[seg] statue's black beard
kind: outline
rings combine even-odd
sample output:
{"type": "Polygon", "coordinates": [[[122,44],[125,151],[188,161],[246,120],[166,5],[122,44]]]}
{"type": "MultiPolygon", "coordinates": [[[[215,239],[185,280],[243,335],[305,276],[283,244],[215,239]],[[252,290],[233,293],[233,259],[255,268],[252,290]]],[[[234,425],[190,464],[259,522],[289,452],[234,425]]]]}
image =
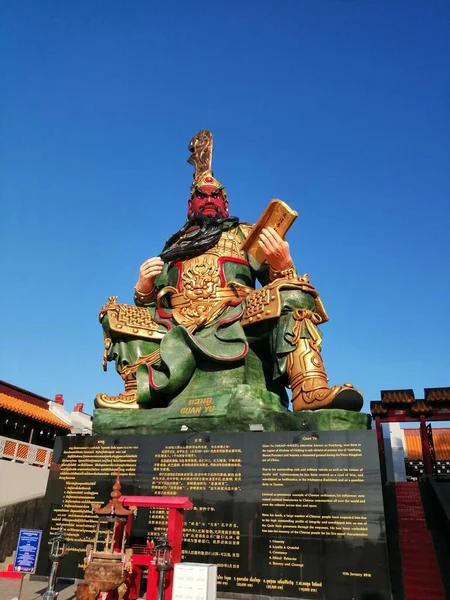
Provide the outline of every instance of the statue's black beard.
{"type": "Polygon", "coordinates": [[[223,231],[235,226],[238,224],[239,220],[235,217],[209,216],[198,215],[190,217],[179,231],[170,237],[166,243],[160,256],[165,263],[169,263],[188,259],[202,254],[217,244],[223,231]],[[198,226],[198,229],[191,233],[187,239],[181,239],[185,232],[194,226],[198,226]]]}

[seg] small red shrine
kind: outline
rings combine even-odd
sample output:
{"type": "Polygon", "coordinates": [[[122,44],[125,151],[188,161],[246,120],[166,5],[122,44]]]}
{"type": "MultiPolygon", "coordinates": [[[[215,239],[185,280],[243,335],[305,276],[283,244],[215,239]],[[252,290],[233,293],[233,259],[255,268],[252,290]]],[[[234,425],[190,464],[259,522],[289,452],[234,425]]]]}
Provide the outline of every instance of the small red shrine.
{"type": "Polygon", "coordinates": [[[161,570],[158,564],[157,547],[155,552],[150,552],[141,554],[134,552],[131,558],[132,565],[138,576],[135,585],[139,591],[142,567],[148,567],[146,596],[147,600],[156,600],[158,596],[158,588],[161,583],[164,590],[164,600],[171,600],[173,584],[173,568],[174,564],[181,562],[181,552],[184,517],[184,510],[192,508],[193,504],[187,497],[165,496],[122,496],[120,500],[124,506],[159,508],[164,508],[168,509],[167,531],[166,536],[171,548],[171,556],[170,565],[161,570]]]}

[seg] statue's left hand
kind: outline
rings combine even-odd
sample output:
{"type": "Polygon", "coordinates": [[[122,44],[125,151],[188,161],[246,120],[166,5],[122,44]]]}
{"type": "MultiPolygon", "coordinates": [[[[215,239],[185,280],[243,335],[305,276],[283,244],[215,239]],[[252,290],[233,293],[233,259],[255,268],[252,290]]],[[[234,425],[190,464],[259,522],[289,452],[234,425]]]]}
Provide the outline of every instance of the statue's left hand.
{"type": "Polygon", "coordinates": [[[142,294],[150,294],[154,289],[154,282],[156,278],[163,270],[164,263],[158,255],[145,261],[141,266],[139,272],[139,278],[135,289],[142,294]]]}
{"type": "Polygon", "coordinates": [[[280,271],[292,267],[293,261],[291,256],[288,242],[282,239],[278,233],[271,227],[262,229],[259,239],[259,244],[264,254],[267,263],[275,270],[280,271]]]}

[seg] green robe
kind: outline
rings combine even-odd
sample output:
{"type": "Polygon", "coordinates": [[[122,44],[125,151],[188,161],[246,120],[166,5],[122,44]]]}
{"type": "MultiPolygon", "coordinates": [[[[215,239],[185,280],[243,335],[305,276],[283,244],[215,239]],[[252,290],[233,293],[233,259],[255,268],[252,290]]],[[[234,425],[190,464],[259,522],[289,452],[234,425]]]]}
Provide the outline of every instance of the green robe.
{"type": "MultiPolygon", "coordinates": [[[[292,312],[298,308],[314,310],[315,301],[312,295],[299,289],[281,291],[282,310],[280,318],[265,320],[242,328],[240,321],[246,307],[245,298],[236,306],[227,306],[213,321],[191,333],[183,326],[178,324],[171,315],[170,297],[164,296],[159,307],[155,301],[145,304],[135,301],[138,306],[145,306],[158,326],[158,330],[163,336],[162,340],[152,341],[125,336],[121,337],[110,331],[107,316],[103,319],[103,326],[106,334],[113,342],[108,354],[108,360],[115,360],[118,372],[125,366],[133,364],[139,357],[148,355],[159,348],[161,358],[153,365],[141,364],[137,371],[137,402],[150,406],[164,406],[182,391],[198,368],[208,372],[238,371],[238,367],[250,360],[253,369],[260,367],[262,386],[279,394],[281,403],[287,406],[286,383],[286,357],[295,347],[292,340],[294,323],[292,312]]],[[[255,289],[258,282],[263,286],[269,283],[269,267],[255,262],[250,255],[246,255],[247,263],[224,259],[223,264],[224,285],[233,282],[255,289]]],[[[162,272],[155,281],[157,292],[168,285],[176,288],[182,267],[179,263],[165,265],[162,272]]],[[[239,233],[245,240],[245,233],[239,228],[239,233]]],[[[305,329],[301,336],[310,336],[305,329]]]]}

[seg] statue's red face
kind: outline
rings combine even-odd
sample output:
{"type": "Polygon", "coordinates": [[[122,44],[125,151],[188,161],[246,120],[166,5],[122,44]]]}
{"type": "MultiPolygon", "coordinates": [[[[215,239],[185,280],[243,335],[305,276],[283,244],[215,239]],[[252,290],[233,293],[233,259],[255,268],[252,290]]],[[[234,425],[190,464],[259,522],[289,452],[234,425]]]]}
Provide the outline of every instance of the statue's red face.
{"type": "Polygon", "coordinates": [[[225,217],[229,216],[228,209],[228,202],[223,196],[223,190],[212,185],[204,185],[199,188],[196,188],[191,198],[188,202],[188,217],[202,215],[202,216],[217,217],[225,217]]]}

